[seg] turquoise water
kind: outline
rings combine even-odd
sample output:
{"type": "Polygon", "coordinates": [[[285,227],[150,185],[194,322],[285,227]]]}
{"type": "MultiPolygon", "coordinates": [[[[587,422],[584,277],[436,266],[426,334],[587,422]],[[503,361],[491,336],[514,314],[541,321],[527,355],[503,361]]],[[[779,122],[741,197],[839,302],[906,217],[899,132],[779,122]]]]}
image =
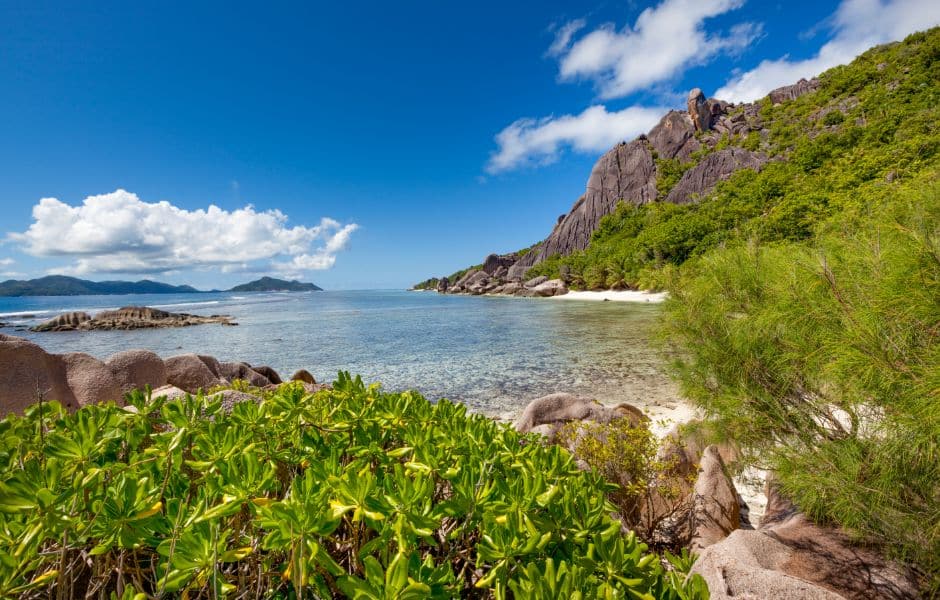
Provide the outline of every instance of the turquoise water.
{"type": "Polygon", "coordinates": [[[366,381],[379,381],[390,390],[415,389],[432,399],[446,397],[467,403],[474,410],[495,415],[513,413],[537,396],[558,391],[586,394],[607,402],[627,401],[641,405],[672,392],[655,351],[650,348],[649,333],[660,308],[651,304],[437,295],[432,292],[380,291],[332,291],[309,293],[246,293],[0,298],[0,320],[7,324],[0,332],[27,337],[52,352],[86,352],[102,359],[119,350],[147,347],[164,357],[189,351],[273,367],[284,376],[305,367],[319,380],[332,381],[339,369],[361,374],[366,381]],[[42,333],[31,333],[21,329],[69,310],[95,311],[129,305],[146,305],[176,312],[232,315],[240,326],[205,325],[175,329],[42,333]]]}

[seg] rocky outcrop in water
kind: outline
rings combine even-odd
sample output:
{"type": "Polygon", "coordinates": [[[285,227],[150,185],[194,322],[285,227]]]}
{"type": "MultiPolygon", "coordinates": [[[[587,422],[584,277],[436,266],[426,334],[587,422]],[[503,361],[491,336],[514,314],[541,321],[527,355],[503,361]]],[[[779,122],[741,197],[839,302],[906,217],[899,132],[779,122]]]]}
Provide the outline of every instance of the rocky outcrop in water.
{"type": "Polygon", "coordinates": [[[230,316],[222,315],[201,316],[183,313],[173,313],[148,307],[130,306],[116,310],[104,311],[93,317],[84,312],[72,312],[63,314],[31,328],[35,332],[89,331],[93,330],[128,330],[146,328],[158,328],[181,327],[201,324],[216,323],[227,325],[237,325],[230,316]]]}

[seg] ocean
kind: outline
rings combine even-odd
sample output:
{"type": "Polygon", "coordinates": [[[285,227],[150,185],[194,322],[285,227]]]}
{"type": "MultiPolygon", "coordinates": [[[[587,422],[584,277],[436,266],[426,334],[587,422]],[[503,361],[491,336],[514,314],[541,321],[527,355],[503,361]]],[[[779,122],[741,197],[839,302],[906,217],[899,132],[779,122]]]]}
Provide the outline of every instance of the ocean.
{"type": "Polygon", "coordinates": [[[678,397],[674,386],[665,375],[662,361],[649,339],[660,310],[656,304],[440,295],[432,292],[383,291],[334,291],[303,293],[226,293],[0,298],[0,332],[28,338],[53,353],[84,352],[103,359],[115,352],[133,348],[147,348],[165,357],[190,352],[212,355],[223,361],[240,361],[273,367],[284,377],[303,367],[321,381],[332,381],[340,369],[360,374],[366,382],[381,382],[387,390],[415,389],[432,400],[444,397],[466,403],[472,410],[493,416],[515,415],[529,400],[555,391],[589,395],[605,403],[626,402],[641,406],[678,397]],[[212,324],[173,329],[42,333],[33,333],[22,329],[71,310],[92,312],[131,305],[151,306],[174,312],[232,315],[239,324],[236,328],[212,324]]]}

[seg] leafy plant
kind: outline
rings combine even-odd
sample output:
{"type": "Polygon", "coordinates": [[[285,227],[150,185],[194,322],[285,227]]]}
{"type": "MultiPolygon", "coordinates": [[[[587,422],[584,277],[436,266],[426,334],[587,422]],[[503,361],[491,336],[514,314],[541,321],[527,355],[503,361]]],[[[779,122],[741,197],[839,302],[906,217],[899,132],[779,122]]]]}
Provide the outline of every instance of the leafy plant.
{"type": "Polygon", "coordinates": [[[357,598],[546,597],[571,590],[590,597],[707,598],[702,580],[677,577],[632,534],[623,534],[605,494],[612,488],[599,474],[579,471],[567,450],[545,445],[446,400],[432,404],[413,392],[390,394],[341,372],[332,389],[310,394],[299,385],[285,384],[259,402],[241,402],[225,411],[218,396],[192,396],[170,401],[137,391],[127,397],[128,408],[107,404],[88,406],[71,415],[49,401],[0,422],[0,597],[110,597],[132,600],[148,597],[346,597],[357,598]]]}

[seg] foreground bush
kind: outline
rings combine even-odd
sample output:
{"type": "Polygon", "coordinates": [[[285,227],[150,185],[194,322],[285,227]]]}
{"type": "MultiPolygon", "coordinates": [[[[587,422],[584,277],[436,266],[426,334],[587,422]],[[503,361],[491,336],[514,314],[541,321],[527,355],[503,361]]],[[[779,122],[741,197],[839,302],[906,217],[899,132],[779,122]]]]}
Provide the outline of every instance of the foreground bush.
{"type": "Polygon", "coordinates": [[[940,593],[940,188],[935,185],[914,196],[886,201],[888,209],[871,208],[871,218],[861,227],[832,228],[811,244],[743,245],[713,252],[687,269],[667,304],[669,337],[678,351],[677,368],[687,395],[697,401],[720,432],[740,443],[754,462],[776,471],[785,492],[807,513],[818,520],[843,525],[863,539],[881,544],[888,552],[921,568],[934,592],[940,593]]]}
{"type": "MultiPolygon", "coordinates": [[[[0,423],[0,597],[237,597],[446,598],[450,597],[601,598],[706,598],[707,591],[699,578],[686,583],[684,573],[664,570],[660,560],[608,515],[613,509],[604,496],[612,487],[595,474],[578,471],[566,450],[545,445],[445,400],[433,405],[414,393],[387,394],[342,374],[332,390],[311,395],[289,383],[260,403],[243,402],[224,412],[219,401],[203,396],[172,401],[134,394],[130,410],[110,405],[87,406],[71,416],[54,403],[33,406],[24,417],[11,416],[0,423]]],[[[688,560],[675,559],[678,570],[688,569],[688,560]]]]}

